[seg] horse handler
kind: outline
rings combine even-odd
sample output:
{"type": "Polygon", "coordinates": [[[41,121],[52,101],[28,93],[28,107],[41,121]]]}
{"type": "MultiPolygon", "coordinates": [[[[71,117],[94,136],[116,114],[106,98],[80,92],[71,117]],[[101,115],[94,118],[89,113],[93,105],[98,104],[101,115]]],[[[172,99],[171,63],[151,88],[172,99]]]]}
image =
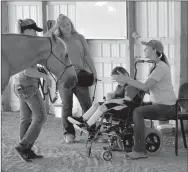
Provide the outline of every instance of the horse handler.
{"type": "MultiPolygon", "coordinates": [[[[46,81],[46,86],[51,86],[51,81],[49,77],[45,74],[38,72],[36,66],[33,66],[19,73],[16,78],[15,83],[15,92],[18,96],[20,99],[20,141],[18,145],[14,148],[17,153],[24,162],[28,162],[33,160],[30,159],[40,158],[44,157],[42,155],[38,155],[31,149],[39,135],[42,127],[45,122],[47,118],[45,107],[40,91],[38,88],[38,83],[41,77],[42,78],[46,81]]],[[[18,27],[20,31],[21,34],[24,34],[32,36],[36,36],[36,32],[40,32],[44,30],[40,28],[35,24],[37,23],[31,19],[27,19],[23,20],[19,20],[18,23],[18,27]]]]}

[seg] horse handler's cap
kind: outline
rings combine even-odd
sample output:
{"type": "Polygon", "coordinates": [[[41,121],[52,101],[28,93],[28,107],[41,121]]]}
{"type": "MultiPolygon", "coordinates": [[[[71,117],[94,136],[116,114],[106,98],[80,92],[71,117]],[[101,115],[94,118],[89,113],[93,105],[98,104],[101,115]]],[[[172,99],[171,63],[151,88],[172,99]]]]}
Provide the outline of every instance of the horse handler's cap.
{"type": "Polygon", "coordinates": [[[21,20],[22,24],[22,26],[21,24],[22,29],[26,30],[24,29],[32,29],[36,31],[41,32],[43,31],[43,29],[37,26],[35,21],[31,19],[24,19],[26,20],[21,20]]]}
{"type": "Polygon", "coordinates": [[[145,45],[150,46],[155,49],[160,53],[163,53],[164,49],[164,47],[162,43],[160,41],[156,40],[151,40],[148,42],[141,41],[142,44],[145,45]]]}

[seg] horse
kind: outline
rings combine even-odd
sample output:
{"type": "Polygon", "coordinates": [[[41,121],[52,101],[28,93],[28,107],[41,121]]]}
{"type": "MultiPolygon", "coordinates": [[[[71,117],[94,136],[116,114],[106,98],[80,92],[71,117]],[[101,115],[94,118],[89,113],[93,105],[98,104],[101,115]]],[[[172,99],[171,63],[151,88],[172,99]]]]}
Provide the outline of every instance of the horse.
{"type": "Polygon", "coordinates": [[[67,48],[66,44],[59,38],[53,34],[51,38],[47,37],[32,36],[19,34],[1,34],[2,42],[2,58],[1,64],[2,62],[1,71],[1,95],[9,81],[10,77],[31,66],[38,64],[40,64],[44,66],[50,71],[54,74],[57,79],[58,86],[62,85],[66,88],[73,88],[77,82],[77,78],[75,70],[68,55],[67,48]]]}

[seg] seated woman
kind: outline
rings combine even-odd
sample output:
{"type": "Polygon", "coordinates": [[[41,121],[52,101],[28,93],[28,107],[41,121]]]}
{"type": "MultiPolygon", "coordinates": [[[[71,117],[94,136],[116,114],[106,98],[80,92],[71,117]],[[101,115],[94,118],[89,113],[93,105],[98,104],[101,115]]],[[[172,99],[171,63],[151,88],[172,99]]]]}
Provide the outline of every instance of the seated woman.
{"type": "Polygon", "coordinates": [[[170,66],[167,59],[166,55],[164,53],[164,46],[160,41],[156,40],[151,40],[148,42],[142,42],[142,44],[146,46],[145,51],[146,58],[156,61],[156,67],[149,76],[149,77],[145,83],[142,83],[126,76],[120,72],[119,73],[117,80],[133,86],[145,92],[149,91],[152,105],[143,106],[135,108],[133,112],[134,132],[134,138],[135,140],[133,150],[131,153],[127,153],[126,156],[131,159],[147,158],[146,152],[145,135],[145,126],[144,119],[158,120],[162,118],[172,119],[176,115],[175,106],[177,99],[173,87],[172,83],[170,66]]]}
{"type": "Polygon", "coordinates": [[[68,119],[71,123],[75,124],[82,129],[86,129],[87,131],[91,131],[93,127],[98,120],[101,116],[103,114],[108,111],[114,109],[112,110],[118,111],[123,110],[121,109],[125,108],[124,115],[125,113],[125,118],[128,113],[129,113],[129,109],[128,106],[134,106],[134,104],[133,100],[137,94],[138,94],[139,90],[125,83],[119,82],[116,79],[119,74],[118,71],[121,71],[122,74],[126,76],[129,76],[129,73],[122,67],[116,67],[112,70],[111,74],[112,80],[118,82],[118,85],[113,93],[108,93],[106,97],[108,99],[104,102],[98,102],[92,105],[92,106],[83,116],[79,117],[68,117],[68,119]]]}

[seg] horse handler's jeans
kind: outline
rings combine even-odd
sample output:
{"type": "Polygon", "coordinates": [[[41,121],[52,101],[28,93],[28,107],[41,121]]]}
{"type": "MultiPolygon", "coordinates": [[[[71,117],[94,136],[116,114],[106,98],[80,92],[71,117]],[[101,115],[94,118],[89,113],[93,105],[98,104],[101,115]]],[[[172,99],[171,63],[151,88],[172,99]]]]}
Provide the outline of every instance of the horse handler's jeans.
{"type": "Polygon", "coordinates": [[[136,108],[135,109],[133,112],[134,131],[134,135],[135,141],[134,145],[133,150],[137,152],[144,152],[146,151],[145,144],[146,144],[145,139],[145,126],[144,119],[158,120],[159,119],[167,119],[171,118],[175,116],[175,105],[166,105],[159,104],[155,105],[152,105],[144,106],[136,108]]]}
{"type": "Polygon", "coordinates": [[[16,88],[16,92],[20,99],[20,143],[19,143],[22,147],[24,149],[30,149],[33,145],[39,134],[43,125],[46,121],[47,117],[45,108],[43,100],[40,92],[38,88],[34,86],[27,87],[23,87],[17,86],[16,88]]]}
{"type": "Polygon", "coordinates": [[[71,118],[72,114],[73,98],[73,93],[75,94],[78,99],[79,102],[84,113],[92,106],[92,104],[89,92],[89,88],[87,87],[81,87],[77,86],[72,89],[67,89],[60,85],[59,87],[59,91],[62,102],[63,107],[62,114],[62,120],[64,135],[67,134],[71,134],[75,135],[75,130],[73,126],[67,119],[70,115],[71,118]]]}

